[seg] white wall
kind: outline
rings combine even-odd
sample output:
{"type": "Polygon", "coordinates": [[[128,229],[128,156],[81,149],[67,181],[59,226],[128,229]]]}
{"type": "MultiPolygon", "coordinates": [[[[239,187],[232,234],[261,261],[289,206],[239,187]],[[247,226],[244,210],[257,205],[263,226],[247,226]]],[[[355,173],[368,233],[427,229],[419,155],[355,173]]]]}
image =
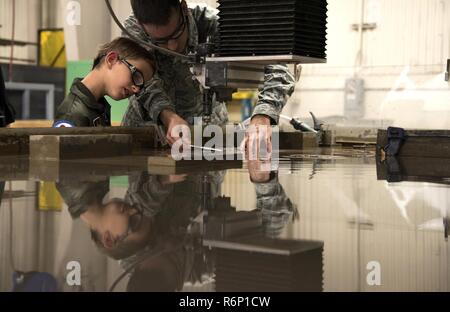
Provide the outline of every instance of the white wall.
{"type": "Polygon", "coordinates": [[[307,118],[310,110],[321,116],[344,115],[344,92],[345,80],[356,75],[365,80],[364,118],[392,120],[395,125],[416,128],[450,129],[450,88],[444,80],[445,61],[450,55],[450,0],[366,0],[364,19],[365,23],[376,23],[377,29],[363,32],[362,66],[356,67],[359,48],[359,36],[357,31],[351,30],[351,25],[360,22],[361,0],[347,0],[343,1],[329,0],[328,37],[328,63],[324,65],[305,65],[302,78],[292,99],[286,109],[286,113],[307,118]]]}
{"type": "MultiPolygon", "coordinates": [[[[15,33],[15,40],[20,41],[33,42],[37,42],[37,30],[40,24],[40,19],[39,0],[16,0],[16,10],[15,33]]],[[[0,26],[0,38],[7,39],[11,39],[12,37],[12,0],[0,0],[0,26]]],[[[14,55],[16,58],[33,60],[35,61],[37,57],[37,51],[36,47],[22,47],[14,46],[14,55]]],[[[10,58],[10,47],[0,46],[0,62],[5,63],[10,61],[2,58],[10,58]]]]}

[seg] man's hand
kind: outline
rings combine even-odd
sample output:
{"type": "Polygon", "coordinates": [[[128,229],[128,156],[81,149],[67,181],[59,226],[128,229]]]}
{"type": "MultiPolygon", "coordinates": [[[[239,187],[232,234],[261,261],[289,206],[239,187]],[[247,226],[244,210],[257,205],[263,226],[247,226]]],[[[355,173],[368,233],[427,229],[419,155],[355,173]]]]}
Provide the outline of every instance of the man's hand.
{"type": "MultiPolygon", "coordinates": [[[[182,118],[174,112],[171,110],[166,109],[161,112],[160,116],[161,122],[165,125],[166,129],[166,139],[171,146],[178,140],[181,138],[180,133],[177,131],[174,132],[177,126],[189,126],[187,122],[182,118]]],[[[185,143],[190,145],[190,138],[183,138],[183,140],[189,140],[185,143]]]]}
{"type": "Polygon", "coordinates": [[[264,159],[270,159],[272,154],[272,131],[270,119],[269,117],[262,115],[255,115],[252,119],[248,128],[246,132],[245,138],[241,145],[241,149],[245,155],[245,159],[252,160],[258,160],[264,155],[264,159]],[[260,154],[260,146],[263,141],[266,147],[265,155],[260,154]]]}
{"type": "Polygon", "coordinates": [[[251,160],[250,162],[249,160],[247,165],[250,177],[250,180],[254,183],[265,183],[270,181],[271,173],[271,162],[269,161],[251,160]]]}

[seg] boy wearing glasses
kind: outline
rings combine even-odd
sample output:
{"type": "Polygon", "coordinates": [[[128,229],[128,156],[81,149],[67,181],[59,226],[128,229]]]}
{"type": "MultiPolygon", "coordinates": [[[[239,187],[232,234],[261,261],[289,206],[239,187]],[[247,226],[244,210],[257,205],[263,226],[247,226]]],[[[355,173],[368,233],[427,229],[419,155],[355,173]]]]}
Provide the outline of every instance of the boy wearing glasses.
{"type": "MultiPolygon", "coordinates": [[[[208,37],[212,39],[218,35],[218,17],[216,11],[205,7],[196,6],[192,8],[188,7],[185,0],[131,0],[133,13],[124,23],[125,28],[134,37],[146,42],[151,42],[161,47],[183,54],[195,52],[199,44],[207,42],[208,37]]],[[[122,123],[126,126],[139,126],[149,122],[165,124],[168,143],[173,144],[178,138],[170,136],[173,128],[178,125],[193,124],[193,117],[199,117],[203,115],[202,97],[198,82],[193,79],[188,65],[179,59],[155,51],[155,56],[159,69],[160,87],[155,85],[151,88],[147,88],[140,98],[132,98],[122,123]],[[167,97],[160,96],[155,100],[155,93],[165,93],[167,97]]],[[[294,78],[285,65],[270,65],[266,67],[264,85],[260,92],[259,99],[252,117],[251,124],[257,127],[274,125],[278,123],[279,115],[289,96],[293,93],[295,86],[294,78]]],[[[217,103],[212,112],[212,123],[222,125],[228,123],[228,113],[224,103],[217,103]]]]}
{"type": "Polygon", "coordinates": [[[101,47],[96,58],[95,58],[92,71],[83,79],[78,78],[74,80],[69,93],[65,99],[58,108],[53,127],[104,127],[111,126],[111,117],[110,112],[111,108],[104,96],[109,96],[115,100],[121,100],[129,97],[134,94],[138,94],[144,87],[144,85],[152,79],[155,71],[155,64],[152,55],[145,49],[131,40],[126,38],[118,38],[113,41],[101,47]]]}

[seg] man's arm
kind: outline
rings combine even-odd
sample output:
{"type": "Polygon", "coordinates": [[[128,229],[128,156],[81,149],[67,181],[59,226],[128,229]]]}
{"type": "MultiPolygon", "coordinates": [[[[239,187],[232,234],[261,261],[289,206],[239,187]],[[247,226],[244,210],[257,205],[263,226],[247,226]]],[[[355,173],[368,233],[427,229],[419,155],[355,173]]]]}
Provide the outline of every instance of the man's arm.
{"type": "MultiPolygon", "coordinates": [[[[164,89],[164,84],[156,72],[150,83],[145,87],[146,89],[140,97],[135,98],[148,114],[148,116],[143,116],[146,120],[144,121],[152,121],[156,123],[161,123],[159,119],[161,112],[167,109],[175,112],[175,108],[169,97],[164,89]]],[[[150,42],[149,38],[135,17],[131,15],[124,21],[124,26],[128,33],[132,35],[135,38],[145,42],[150,42]]],[[[149,53],[153,53],[148,46],[142,45],[145,49],[149,50],[149,53]]],[[[128,37],[127,33],[123,32],[121,36],[128,37]]]]}
{"type": "Polygon", "coordinates": [[[267,182],[261,183],[254,183],[257,197],[257,209],[261,211],[262,215],[264,232],[268,237],[277,237],[281,234],[285,227],[292,218],[295,218],[299,215],[296,207],[287,196],[283,188],[279,182],[277,176],[267,182]]]}
{"type": "MultiPolygon", "coordinates": [[[[130,107],[124,117],[122,123],[124,125],[136,125],[151,121],[157,124],[164,124],[167,131],[166,140],[172,145],[180,137],[176,136],[172,137],[172,129],[178,125],[187,125],[187,122],[177,115],[175,107],[164,88],[164,83],[159,76],[155,72],[155,75],[146,87],[146,89],[141,96],[130,99],[130,107]]],[[[150,40],[146,33],[133,15],[131,15],[124,23],[126,30],[135,38],[145,42],[150,40]]],[[[128,37],[126,33],[122,33],[123,36],[128,37]]],[[[147,46],[143,47],[149,50],[147,46]]],[[[153,51],[148,52],[153,53],[153,51]]]]}
{"type": "Polygon", "coordinates": [[[159,125],[163,124],[167,128],[166,139],[171,146],[180,138],[179,132],[172,135],[172,129],[180,125],[187,125],[186,121],[176,114],[176,110],[169,99],[162,87],[162,81],[156,77],[148,85],[142,95],[130,98],[130,102],[127,110],[122,120],[122,126],[138,127],[150,123],[159,125]]]}
{"type": "Polygon", "coordinates": [[[163,87],[163,81],[155,74],[151,81],[146,85],[145,90],[140,96],[135,96],[131,97],[129,107],[122,121],[122,125],[129,126],[137,126],[147,122],[152,122],[156,124],[161,124],[163,120],[161,120],[161,113],[166,110],[175,112],[175,107],[171,102],[163,87]]]}
{"type": "Polygon", "coordinates": [[[253,113],[252,118],[258,115],[269,117],[272,125],[278,124],[280,114],[288,99],[294,91],[295,87],[295,80],[293,76],[289,71],[287,65],[267,65],[265,71],[264,85],[259,91],[259,95],[257,104],[253,113]]]}

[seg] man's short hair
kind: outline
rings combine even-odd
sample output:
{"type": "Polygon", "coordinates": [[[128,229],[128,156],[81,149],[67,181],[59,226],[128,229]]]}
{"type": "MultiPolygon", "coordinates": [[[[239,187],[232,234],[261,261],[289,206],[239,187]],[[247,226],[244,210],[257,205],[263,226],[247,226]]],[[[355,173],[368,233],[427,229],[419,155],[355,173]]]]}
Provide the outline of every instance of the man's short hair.
{"type": "Polygon", "coordinates": [[[101,64],[103,59],[107,54],[111,52],[115,52],[119,54],[122,58],[126,59],[135,60],[142,59],[146,61],[155,69],[155,63],[153,55],[143,47],[134,41],[128,38],[123,37],[119,37],[108,43],[103,45],[99,48],[98,53],[95,59],[93,64],[93,68],[97,68],[101,64]]]}
{"type": "Polygon", "coordinates": [[[180,6],[180,0],[131,0],[131,4],[134,14],[136,18],[140,23],[145,24],[166,25],[169,21],[172,10],[172,8],[178,9],[180,6]]]}

